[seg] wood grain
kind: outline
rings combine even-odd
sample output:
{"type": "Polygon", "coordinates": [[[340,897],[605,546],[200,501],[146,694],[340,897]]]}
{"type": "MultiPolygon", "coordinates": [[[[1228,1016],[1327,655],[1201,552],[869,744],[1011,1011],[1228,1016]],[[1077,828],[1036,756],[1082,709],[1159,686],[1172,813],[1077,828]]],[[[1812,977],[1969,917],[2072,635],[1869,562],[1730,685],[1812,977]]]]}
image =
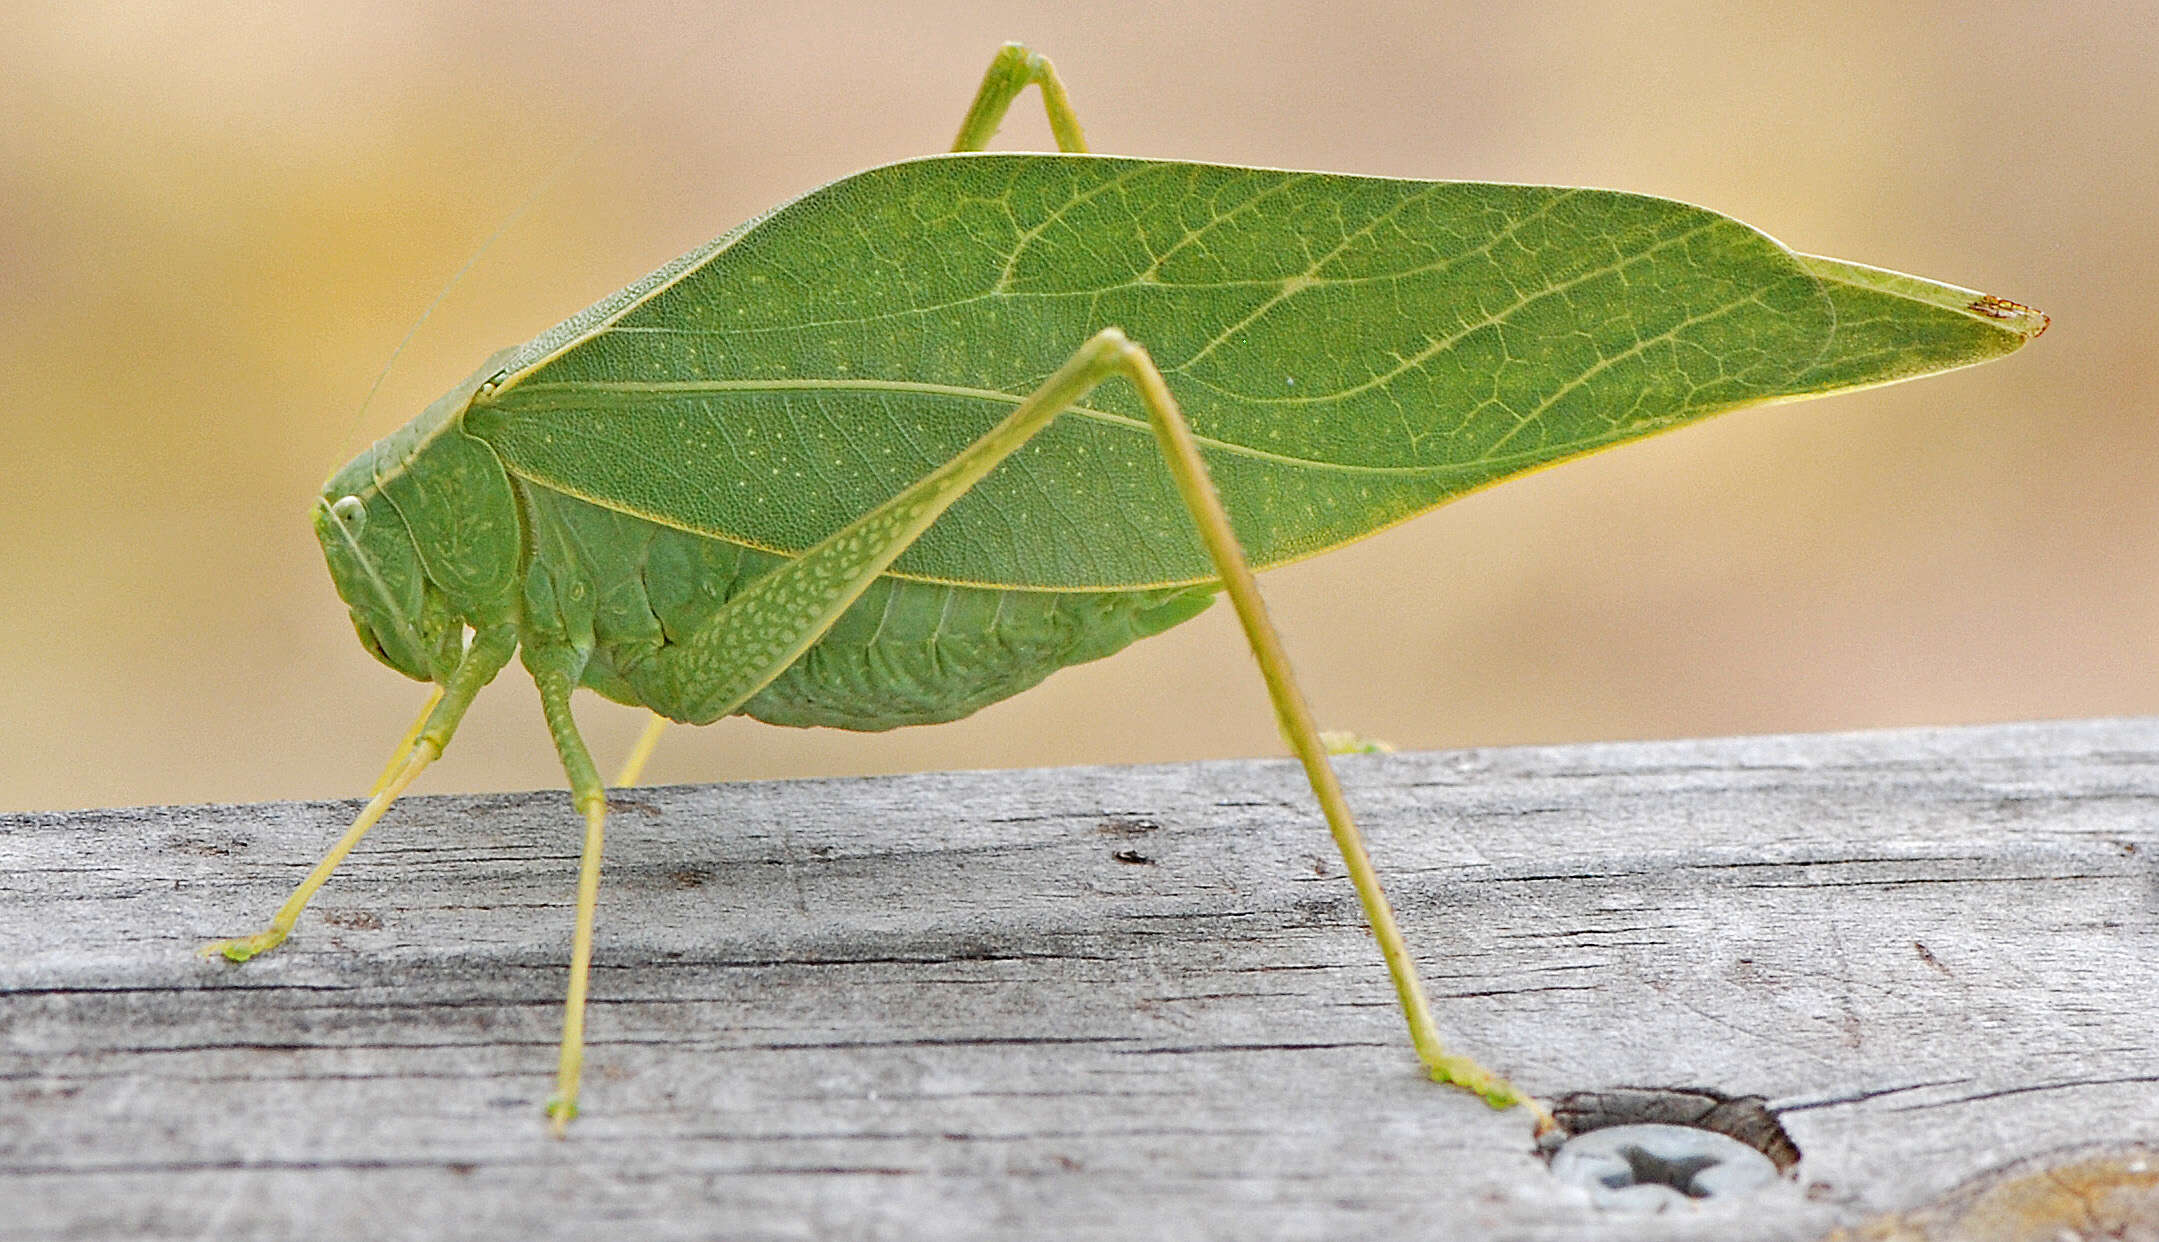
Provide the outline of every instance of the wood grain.
{"type": "Polygon", "coordinates": [[[359,849],[278,952],[242,968],[196,958],[198,942],[255,929],[339,829],[351,803],[159,808],[0,817],[0,1238],[1200,1238],[1808,1238],[1925,1202],[1980,1169],[2077,1142],[2159,1138],[2159,720],[2120,720],[1864,734],[1473,751],[1350,758],[1340,764],[1451,1038],[1540,1095],[1623,1084],[1692,1085],[1770,1097],[1804,1157],[1771,1191],[1639,1217],[1600,1212],[1544,1172],[1525,1120],[1422,1082],[1350,890],[1293,764],[1268,761],[640,789],[618,795],[604,883],[584,1118],[561,1144],[542,1128],[564,978],[578,826],[562,793],[411,799],[359,849]]]}

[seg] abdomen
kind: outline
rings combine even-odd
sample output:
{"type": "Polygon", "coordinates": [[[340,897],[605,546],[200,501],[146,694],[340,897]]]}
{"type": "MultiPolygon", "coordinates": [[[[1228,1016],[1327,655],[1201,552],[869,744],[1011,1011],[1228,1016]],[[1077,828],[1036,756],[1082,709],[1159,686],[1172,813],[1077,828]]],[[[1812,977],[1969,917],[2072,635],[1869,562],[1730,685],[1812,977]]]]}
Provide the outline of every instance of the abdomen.
{"type": "MultiPolygon", "coordinates": [[[[954,720],[1030,688],[1059,668],[1098,659],[1199,614],[1215,596],[1214,585],[1108,592],[1060,592],[944,585],[887,577],[876,580],[817,643],[738,712],[769,723],[871,731],[954,720]]],[[[632,517],[520,480],[536,548],[571,641],[593,649],[583,684],[612,699],[684,720],[701,687],[669,684],[649,655],[705,626],[733,594],[784,560],[779,556],[632,517]]]]}

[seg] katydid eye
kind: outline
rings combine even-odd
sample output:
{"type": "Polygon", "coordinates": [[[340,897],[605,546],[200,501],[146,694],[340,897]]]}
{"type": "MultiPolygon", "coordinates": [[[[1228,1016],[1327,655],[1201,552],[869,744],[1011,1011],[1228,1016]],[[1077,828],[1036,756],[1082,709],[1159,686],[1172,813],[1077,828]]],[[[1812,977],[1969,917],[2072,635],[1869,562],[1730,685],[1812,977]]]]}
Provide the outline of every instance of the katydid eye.
{"type": "Polygon", "coordinates": [[[334,502],[330,507],[331,515],[352,534],[357,535],[364,526],[366,511],[364,503],[357,496],[347,495],[334,502]]]}

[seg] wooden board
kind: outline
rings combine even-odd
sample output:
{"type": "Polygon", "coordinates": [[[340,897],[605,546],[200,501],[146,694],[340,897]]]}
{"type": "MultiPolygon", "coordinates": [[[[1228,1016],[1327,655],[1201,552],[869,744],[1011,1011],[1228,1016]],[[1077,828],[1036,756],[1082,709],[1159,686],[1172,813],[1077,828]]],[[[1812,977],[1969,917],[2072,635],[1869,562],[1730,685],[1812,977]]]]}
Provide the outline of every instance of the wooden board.
{"type": "Polygon", "coordinates": [[[1245,762],[640,789],[617,799],[599,930],[585,1118],[558,1144],[541,1125],[559,1020],[578,827],[562,793],[412,799],[363,844],[278,952],[241,968],[196,958],[197,943],[255,929],[341,827],[350,803],[135,809],[0,817],[0,1239],[89,1238],[1803,1238],[1928,1199],[1987,1166],[2070,1143],[2159,1136],[2159,720],[2125,720],[1846,735],[1472,751],[1345,759],[1340,765],[1452,1039],[1542,1095],[1617,1084],[1696,1085],[1770,1097],[1804,1155],[1794,1177],[1744,1199],[1618,1217],[1553,1181],[1533,1152],[1527,1120],[1422,1082],[1352,895],[1292,764],[1245,762]]]}

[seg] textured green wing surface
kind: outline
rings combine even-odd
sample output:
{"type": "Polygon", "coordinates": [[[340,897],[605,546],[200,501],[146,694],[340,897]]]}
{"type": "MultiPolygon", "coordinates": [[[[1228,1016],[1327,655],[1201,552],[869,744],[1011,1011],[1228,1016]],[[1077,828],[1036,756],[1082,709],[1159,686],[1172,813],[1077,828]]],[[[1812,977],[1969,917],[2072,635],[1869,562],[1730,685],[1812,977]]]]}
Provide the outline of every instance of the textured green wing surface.
{"type": "Polygon", "coordinates": [[[1881,269],[1804,254],[1798,259],[1821,280],[1837,314],[1833,346],[1792,382],[1790,396],[1796,398],[1888,383],[1974,364],[2005,355],[2045,330],[2049,318],[2034,309],[1973,291],[1881,269]]]}
{"type": "MultiPolygon", "coordinates": [[[[1196,615],[1214,599],[1211,586],[1110,592],[1035,591],[961,586],[886,578],[874,583],[803,656],[738,710],[768,723],[871,731],[953,720],[1030,688],[1056,669],[1104,657],[1196,615]]],[[[702,724],[690,705],[707,697],[707,686],[674,684],[653,655],[662,644],[701,630],[731,596],[780,562],[780,556],[667,527],[525,483],[519,487],[534,539],[526,602],[526,627],[593,653],[583,682],[608,697],[702,724]]]]}
{"type": "MultiPolygon", "coordinates": [[[[1969,292],[1795,254],[1744,224],[1682,203],[1603,190],[1398,180],[1088,156],[970,154],[877,167],[817,190],[664,269],[525,347],[465,418],[519,476],[624,513],[768,551],[799,552],[948,459],[1004,414],[1098,328],[1118,325],[1152,352],[1193,423],[1246,549],[1262,567],[1314,554],[1516,473],[1742,405],[1875,383],[1982,360],[2020,345],[2036,328],[1972,309],[1969,292]]],[[[1113,381],[993,473],[896,562],[895,574],[958,583],[1090,590],[1197,582],[1213,576],[1130,390],[1113,381]]]]}

